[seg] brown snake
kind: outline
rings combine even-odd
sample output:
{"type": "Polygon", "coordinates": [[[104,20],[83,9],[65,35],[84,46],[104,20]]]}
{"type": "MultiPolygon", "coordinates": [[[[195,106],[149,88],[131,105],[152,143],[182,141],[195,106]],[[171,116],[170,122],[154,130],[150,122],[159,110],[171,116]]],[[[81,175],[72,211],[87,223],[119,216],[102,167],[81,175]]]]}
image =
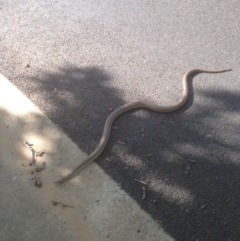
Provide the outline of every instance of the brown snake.
{"type": "Polygon", "coordinates": [[[118,108],[109,115],[105,123],[103,133],[99,144],[95,151],[76,167],[70,173],[55,182],[60,184],[70,179],[74,176],[81,170],[91,163],[101,154],[105,147],[109,139],[110,134],[112,125],[115,119],[120,115],[130,110],[142,108],[150,110],[157,112],[166,113],[175,111],[183,106],[186,102],[189,96],[189,92],[188,81],[189,76],[195,73],[220,73],[224,72],[231,71],[231,69],[222,70],[218,71],[212,71],[200,69],[194,69],[185,73],[183,80],[183,92],[182,96],[179,101],[174,104],[170,106],[162,106],[156,105],[152,103],[144,102],[139,101],[126,104],[118,108]]]}

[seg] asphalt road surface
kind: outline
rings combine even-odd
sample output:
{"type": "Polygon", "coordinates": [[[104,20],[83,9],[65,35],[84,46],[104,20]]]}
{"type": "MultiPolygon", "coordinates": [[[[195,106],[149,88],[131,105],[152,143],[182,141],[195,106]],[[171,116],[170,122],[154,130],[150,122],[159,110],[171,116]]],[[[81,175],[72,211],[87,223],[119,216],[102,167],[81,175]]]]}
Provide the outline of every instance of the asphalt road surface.
{"type": "Polygon", "coordinates": [[[191,78],[191,95],[185,107],[175,113],[161,114],[143,110],[126,113],[115,121],[110,140],[105,150],[96,161],[111,177],[155,219],[159,221],[167,233],[176,240],[224,240],[228,241],[240,240],[240,161],[239,156],[240,130],[239,125],[240,101],[240,57],[240,34],[239,21],[240,3],[236,1],[206,1],[196,2],[188,0],[184,1],[114,1],[80,1],[8,0],[0,3],[0,72],[8,78],[52,119],[78,146],[82,150],[90,154],[97,146],[102,133],[104,123],[110,112],[126,102],[146,99],[162,105],[170,105],[179,99],[182,91],[182,78],[185,72],[193,68],[204,68],[214,70],[232,68],[234,71],[221,74],[199,74],[191,78]],[[143,186],[146,192],[143,200],[143,186]]]}

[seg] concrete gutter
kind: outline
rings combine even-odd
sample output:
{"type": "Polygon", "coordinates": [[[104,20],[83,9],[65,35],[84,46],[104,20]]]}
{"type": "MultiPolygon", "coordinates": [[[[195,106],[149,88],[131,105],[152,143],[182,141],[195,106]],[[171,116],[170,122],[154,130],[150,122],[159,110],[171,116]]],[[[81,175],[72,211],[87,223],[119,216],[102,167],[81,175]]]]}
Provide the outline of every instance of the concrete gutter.
{"type": "Polygon", "coordinates": [[[81,240],[85,241],[110,240],[139,240],[146,240],[167,241],[174,240],[161,228],[160,223],[153,220],[145,211],[141,210],[137,203],[122,190],[120,184],[115,183],[95,162],[85,169],[75,178],[63,185],[57,185],[53,182],[61,175],[67,173],[86,156],[76,145],[10,82],[4,76],[0,75],[0,181],[1,185],[0,196],[0,206],[1,210],[0,221],[0,240],[32,240],[81,240]],[[41,188],[35,187],[30,175],[31,167],[28,166],[31,156],[30,150],[23,144],[25,141],[34,144],[34,148],[39,151],[44,151],[45,155],[37,161],[46,162],[48,168],[39,174],[43,183],[41,188]],[[75,208],[56,206],[52,205],[52,200],[73,206],[75,208]]]}

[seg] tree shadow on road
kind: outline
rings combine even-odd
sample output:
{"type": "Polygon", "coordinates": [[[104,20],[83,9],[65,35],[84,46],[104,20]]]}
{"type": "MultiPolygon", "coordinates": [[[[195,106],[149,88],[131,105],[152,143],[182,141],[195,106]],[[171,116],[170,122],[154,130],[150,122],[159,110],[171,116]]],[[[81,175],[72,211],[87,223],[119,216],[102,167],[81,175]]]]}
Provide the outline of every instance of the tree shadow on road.
{"type": "MultiPolygon", "coordinates": [[[[132,111],[121,116],[114,123],[118,128],[112,132],[108,145],[96,162],[145,210],[155,219],[159,221],[166,231],[177,240],[217,240],[239,240],[240,236],[239,222],[240,218],[240,209],[239,202],[240,198],[239,135],[239,105],[240,93],[227,91],[218,92],[201,90],[196,90],[197,94],[204,99],[204,104],[193,103],[194,96],[191,83],[191,94],[188,103],[180,110],[170,114],[160,114],[143,110],[136,112],[132,111]]],[[[78,146],[82,150],[90,154],[96,147],[101,136],[104,123],[110,112],[125,103],[121,96],[120,91],[111,86],[111,76],[103,70],[97,67],[81,68],[74,66],[68,66],[54,73],[44,72],[39,77],[31,78],[32,84],[29,88],[30,97],[78,146]]]]}

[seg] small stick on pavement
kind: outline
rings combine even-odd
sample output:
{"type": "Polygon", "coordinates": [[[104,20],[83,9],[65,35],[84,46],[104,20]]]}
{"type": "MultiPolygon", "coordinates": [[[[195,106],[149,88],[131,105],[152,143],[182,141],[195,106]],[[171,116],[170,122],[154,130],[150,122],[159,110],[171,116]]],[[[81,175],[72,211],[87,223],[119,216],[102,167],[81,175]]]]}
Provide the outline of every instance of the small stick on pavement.
{"type": "Polygon", "coordinates": [[[36,157],[39,157],[37,156],[42,157],[44,157],[42,156],[46,153],[44,152],[36,152],[36,157]]]}
{"type": "Polygon", "coordinates": [[[58,92],[58,91],[55,87],[51,86],[50,87],[54,90],[54,94],[57,94],[58,92]]]}
{"type": "Polygon", "coordinates": [[[117,141],[119,144],[124,145],[124,143],[119,141],[117,141]]]}
{"type": "Polygon", "coordinates": [[[147,183],[143,181],[137,179],[133,179],[136,181],[142,183],[142,184],[147,185],[147,183]]]}
{"type": "MultiPolygon", "coordinates": [[[[34,177],[29,180],[35,180],[35,186],[40,187],[42,186],[42,182],[41,182],[40,178],[37,173],[38,172],[45,168],[46,164],[47,163],[42,163],[42,165],[40,166],[36,166],[36,158],[37,152],[32,148],[33,144],[27,143],[29,142],[24,142],[25,145],[29,148],[32,153],[32,157],[30,165],[31,165],[33,169],[32,173],[34,174],[34,177]]],[[[42,156],[44,154],[43,152],[42,156]]]]}
{"type": "Polygon", "coordinates": [[[74,208],[74,206],[71,206],[66,204],[60,203],[62,202],[54,201],[52,199],[52,205],[57,206],[55,205],[59,205],[58,204],[62,206],[60,207],[67,207],[74,208]]]}

